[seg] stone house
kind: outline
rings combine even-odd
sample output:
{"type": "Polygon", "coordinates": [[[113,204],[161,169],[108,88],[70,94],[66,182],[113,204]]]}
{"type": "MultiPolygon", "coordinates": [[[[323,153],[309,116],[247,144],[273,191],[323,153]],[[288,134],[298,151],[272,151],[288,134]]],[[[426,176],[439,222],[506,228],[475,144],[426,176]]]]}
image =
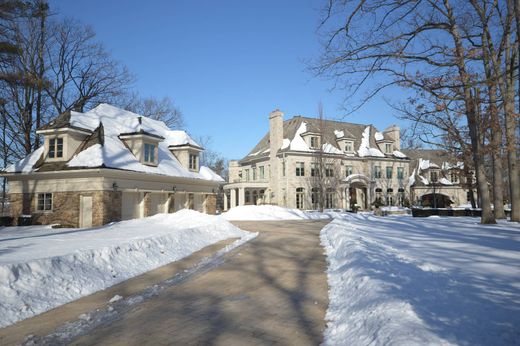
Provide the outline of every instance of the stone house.
{"type": "Polygon", "coordinates": [[[216,193],[223,180],[210,169],[199,165],[199,155],[204,149],[184,131],[170,130],[164,123],[105,104],[100,105],[85,113],[70,111],[61,115],[36,131],[44,138],[42,146],[22,160],[6,168],[1,175],[8,180],[8,195],[11,206],[11,213],[16,223],[20,216],[29,217],[33,224],[58,224],[69,227],[83,227],[98,226],[114,221],[137,218],[189,208],[208,213],[215,213],[216,203],[216,193]]]}
{"type": "MultiPolygon", "coordinates": [[[[420,158],[420,152],[401,151],[400,130],[397,126],[393,125],[381,132],[371,125],[350,123],[297,116],[285,121],[282,112],[275,110],[269,116],[269,131],[251,151],[243,159],[229,162],[229,182],[224,186],[225,194],[225,209],[235,206],[253,204],[271,204],[300,209],[317,209],[317,193],[323,193],[323,207],[333,209],[351,209],[355,207],[364,210],[371,209],[377,199],[383,205],[401,206],[417,200],[422,201],[423,195],[429,195],[430,191],[414,181],[417,170],[411,171],[420,158]],[[317,164],[325,165],[324,173],[333,183],[326,187],[314,185],[317,164]]],[[[464,191],[459,184],[446,185],[442,193],[450,190],[449,196],[457,195],[454,201],[461,202],[464,191]]]]}

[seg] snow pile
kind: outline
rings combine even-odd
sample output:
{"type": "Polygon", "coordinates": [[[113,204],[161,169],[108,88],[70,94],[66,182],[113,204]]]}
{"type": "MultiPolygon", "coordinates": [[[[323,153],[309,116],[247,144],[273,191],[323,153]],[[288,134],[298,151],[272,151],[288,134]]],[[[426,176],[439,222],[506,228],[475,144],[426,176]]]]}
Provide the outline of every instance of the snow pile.
{"type": "Polygon", "coordinates": [[[323,143],[322,149],[324,153],[337,154],[343,154],[343,152],[342,151],[338,149],[334,146],[329,143],[325,143],[324,145],[323,143]]]}
{"type": "Polygon", "coordinates": [[[373,148],[370,147],[370,126],[367,126],[364,131],[363,134],[358,152],[358,155],[361,157],[371,156],[380,157],[385,157],[385,156],[379,149],[373,148]]]}
{"type": "Polygon", "coordinates": [[[23,159],[7,167],[4,171],[9,173],[18,172],[27,173],[32,171],[33,167],[40,158],[44,151],[44,147],[42,146],[36,150],[23,159]]]}
{"type": "Polygon", "coordinates": [[[376,141],[380,141],[384,140],[384,136],[383,133],[380,132],[376,132],[374,136],[376,140],[376,141]]]}
{"type": "Polygon", "coordinates": [[[403,153],[397,150],[394,150],[392,154],[394,154],[392,155],[398,158],[407,158],[407,156],[403,153]]]}
{"type": "Polygon", "coordinates": [[[289,147],[291,143],[291,140],[287,138],[284,138],[282,142],[282,145],[280,149],[285,149],[289,147]]]}
{"type": "Polygon", "coordinates": [[[419,172],[420,174],[421,170],[426,170],[430,168],[439,168],[439,166],[429,160],[425,160],[421,158],[419,158],[419,172]]]}
{"type": "Polygon", "coordinates": [[[453,185],[452,182],[447,179],[443,177],[439,179],[439,183],[445,185],[453,185]]]}
{"type": "Polygon", "coordinates": [[[289,148],[290,150],[303,151],[310,151],[309,147],[305,141],[302,136],[303,133],[307,132],[307,124],[306,122],[302,122],[297,130],[293,139],[290,144],[289,148]]]}
{"type": "Polygon", "coordinates": [[[414,185],[415,183],[416,170],[414,169],[412,173],[409,178],[408,186],[410,187],[414,185]]]}
{"type": "Polygon", "coordinates": [[[340,130],[334,130],[334,133],[336,137],[336,138],[340,139],[338,138],[342,138],[346,135],[344,135],[344,131],[340,130]]]}
{"type": "Polygon", "coordinates": [[[17,321],[24,319],[105,288],[150,270],[185,257],[209,245],[228,238],[241,238],[242,243],[256,235],[239,229],[220,217],[207,215],[189,210],[183,210],[173,214],[159,214],[148,218],[125,221],[98,228],[86,229],[51,229],[47,226],[34,226],[21,230],[15,227],[0,229],[0,327],[4,327],[17,321]]]}
{"type": "Polygon", "coordinates": [[[209,168],[205,166],[201,166],[199,171],[200,175],[204,177],[207,180],[209,180],[221,182],[225,182],[225,180],[209,168]]]}
{"type": "Polygon", "coordinates": [[[330,302],[326,317],[328,321],[324,345],[439,345],[448,344],[471,345],[507,345],[520,344],[520,280],[520,225],[506,223],[490,226],[479,225],[474,218],[446,218],[418,219],[406,216],[379,218],[370,215],[350,214],[334,220],[321,231],[321,242],[327,253],[329,292],[330,302]]]}
{"type": "Polygon", "coordinates": [[[259,206],[251,205],[246,206],[240,206],[232,208],[222,215],[226,220],[293,220],[316,219],[327,219],[330,217],[326,214],[315,212],[308,212],[297,209],[284,208],[282,207],[271,205],[263,205],[259,206]]]}

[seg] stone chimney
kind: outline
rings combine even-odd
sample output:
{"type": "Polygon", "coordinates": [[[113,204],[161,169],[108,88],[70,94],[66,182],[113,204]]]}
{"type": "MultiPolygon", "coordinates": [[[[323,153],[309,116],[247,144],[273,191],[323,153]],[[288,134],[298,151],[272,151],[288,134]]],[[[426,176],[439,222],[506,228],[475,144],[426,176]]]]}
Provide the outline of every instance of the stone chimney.
{"type": "Polygon", "coordinates": [[[397,149],[395,150],[400,150],[400,128],[396,125],[392,125],[383,131],[388,137],[394,141],[394,147],[397,149]]]}
{"type": "Polygon", "coordinates": [[[281,160],[276,155],[278,151],[282,146],[284,134],[283,133],[283,113],[277,109],[269,114],[269,121],[270,163],[269,195],[267,200],[271,203],[280,205],[281,201],[281,195],[279,189],[280,181],[282,174],[281,169],[282,165],[281,160]]]}

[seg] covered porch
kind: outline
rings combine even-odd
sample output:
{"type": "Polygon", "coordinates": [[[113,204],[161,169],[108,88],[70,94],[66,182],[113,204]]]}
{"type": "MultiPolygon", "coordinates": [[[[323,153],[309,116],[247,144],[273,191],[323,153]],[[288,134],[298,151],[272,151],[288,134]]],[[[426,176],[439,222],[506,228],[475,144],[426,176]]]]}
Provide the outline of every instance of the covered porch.
{"type": "Polygon", "coordinates": [[[250,205],[258,205],[267,203],[267,196],[266,192],[268,188],[268,182],[250,182],[246,183],[242,182],[240,183],[232,183],[224,186],[224,211],[237,206],[250,205]]]}
{"type": "Polygon", "coordinates": [[[354,207],[358,208],[362,210],[369,210],[371,205],[372,198],[371,187],[371,183],[370,179],[366,176],[362,174],[352,174],[342,181],[341,187],[344,192],[344,208],[351,211],[354,207]]]}

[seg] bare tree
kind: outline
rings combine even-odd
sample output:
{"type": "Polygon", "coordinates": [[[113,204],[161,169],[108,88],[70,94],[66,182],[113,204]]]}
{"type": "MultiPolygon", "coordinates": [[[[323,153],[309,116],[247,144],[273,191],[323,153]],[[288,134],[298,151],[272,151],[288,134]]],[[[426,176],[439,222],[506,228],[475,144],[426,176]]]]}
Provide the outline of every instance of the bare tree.
{"type": "Polygon", "coordinates": [[[153,97],[148,97],[144,98],[140,97],[138,93],[134,92],[116,102],[123,108],[133,112],[153,119],[163,121],[169,128],[179,129],[184,126],[184,121],[182,112],[175,104],[170,97],[165,96],[161,99],[153,97]]]}

